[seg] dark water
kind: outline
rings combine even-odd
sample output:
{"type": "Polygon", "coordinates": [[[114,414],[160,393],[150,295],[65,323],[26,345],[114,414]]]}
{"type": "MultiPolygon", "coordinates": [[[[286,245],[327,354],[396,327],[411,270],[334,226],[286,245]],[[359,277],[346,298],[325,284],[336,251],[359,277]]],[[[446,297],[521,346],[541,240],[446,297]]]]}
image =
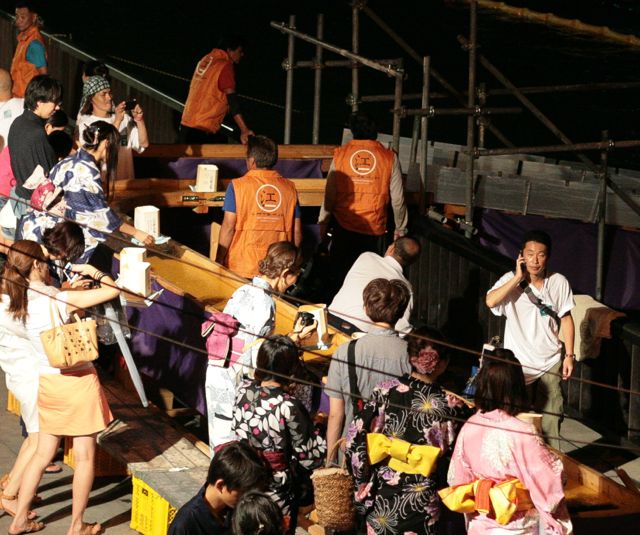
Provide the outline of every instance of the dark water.
{"type": "MultiPolygon", "coordinates": [[[[131,2],[111,0],[99,2],[69,0],[42,3],[41,11],[48,32],[70,34],[75,45],[107,60],[182,101],[186,97],[188,82],[115,60],[119,57],[188,79],[197,60],[212,48],[220,35],[226,32],[243,33],[249,40],[247,55],[236,71],[240,93],[279,105],[284,105],[285,74],[280,65],[286,54],[286,37],[269,26],[269,20],[287,21],[289,14],[296,14],[298,30],[314,35],[316,14],[325,13],[325,41],[349,49],[351,40],[351,10],[348,2],[253,1],[249,0],[169,3],[146,0],[131,2]]],[[[478,36],[482,53],[518,86],[607,82],[640,81],[640,50],[606,41],[480,10],[478,36]]],[[[420,53],[431,54],[432,66],[460,90],[466,89],[467,57],[456,42],[456,35],[468,33],[468,9],[464,4],[447,0],[387,2],[372,0],[367,4],[420,53]]],[[[638,90],[591,93],[567,93],[529,97],[575,141],[597,141],[605,128],[615,139],[634,139],[638,136],[638,90]]],[[[606,26],[618,31],[640,35],[640,2],[630,1],[582,0],[578,1],[512,0],[513,4],[606,26]]],[[[344,99],[351,89],[348,69],[328,69],[324,70],[321,142],[336,143],[349,111],[344,99]]],[[[310,143],[313,99],[313,72],[307,69],[295,72],[293,142],[310,143]]],[[[557,140],[526,112],[520,115],[493,117],[493,121],[517,145],[555,144],[557,140]]],[[[373,58],[400,57],[403,53],[364,13],[361,17],[361,55],[373,58]]],[[[247,100],[243,106],[250,125],[256,130],[281,140],[283,133],[283,110],[247,100]]],[[[430,122],[431,138],[447,141],[465,143],[465,118],[438,118],[430,122]]],[[[361,94],[392,93],[393,81],[382,73],[361,69],[361,94]]],[[[405,56],[408,75],[405,92],[418,92],[421,87],[420,65],[405,56]]],[[[391,130],[391,103],[366,106],[386,132],[391,130]]],[[[610,161],[632,167],[640,167],[638,151],[615,152],[610,161]]],[[[296,59],[312,59],[314,46],[297,41],[296,59]]],[[[501,86],[479,66],[478,81],[486,83],[489,89],[501,86]]],[[[517,106],[515,99],[493,97],[489,105],[517,106]]],[[[1,0],[0,7],[11,12],[14,2],[1,0]]],[[[458,106],[454,100],[436,102],[441,106],[458,106]]],[[[405,121],[402,134],[409,135],[411,121],[405,121]]],[[[500,146],[495,139],[488,137],[488,146],[500,146]]],[[[337,59],[335,55],[325,52],[325,58],[337,59]]],[[[435,82],[432,89],[442,91],[435,82]]]]}

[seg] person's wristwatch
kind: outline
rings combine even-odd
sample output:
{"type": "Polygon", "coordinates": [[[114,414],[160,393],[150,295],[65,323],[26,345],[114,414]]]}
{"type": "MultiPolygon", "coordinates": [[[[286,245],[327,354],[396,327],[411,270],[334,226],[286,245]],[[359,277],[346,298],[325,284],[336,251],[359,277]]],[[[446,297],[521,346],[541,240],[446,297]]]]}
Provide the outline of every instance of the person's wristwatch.
{"type": "Polygon", "coordinates": [[[574,362],[576,359],[576,358],[575,354],[566,354],[565,353],[564,358],[571,358],[574,362]]]}

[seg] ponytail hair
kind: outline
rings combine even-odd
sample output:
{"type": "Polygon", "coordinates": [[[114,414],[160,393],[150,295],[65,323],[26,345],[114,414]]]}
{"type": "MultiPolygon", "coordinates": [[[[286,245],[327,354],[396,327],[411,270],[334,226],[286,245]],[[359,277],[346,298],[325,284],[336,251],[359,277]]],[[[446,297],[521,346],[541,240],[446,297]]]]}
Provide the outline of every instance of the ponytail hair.
{"type": "Polygon", "coordinates": [[[27,293],[29,286],[29,277],[34,267],[35,261],[46,262],[46,258],[40,245],[35,242],[27,240],[19,240],[14,242],[9,249],[2,276],[2,289],[9,297],[9,304],[8,311],[13,319],[25,323],[28,312],[28,304],[27,293]]]}
{"type": "Polygon", "coordinates": [[[81,136],[81,146],[86,150],[96,150],[102,141],[106,140],[108,142],[105,161],[106,165],[105,186],[105,195],[109,200],[110,192],[110,183],[114,180],[118,161],[118,153],[120,137],[118,130],[111,124],[105,121],[100,120],[92,123],[86,127],[81,136]]]}

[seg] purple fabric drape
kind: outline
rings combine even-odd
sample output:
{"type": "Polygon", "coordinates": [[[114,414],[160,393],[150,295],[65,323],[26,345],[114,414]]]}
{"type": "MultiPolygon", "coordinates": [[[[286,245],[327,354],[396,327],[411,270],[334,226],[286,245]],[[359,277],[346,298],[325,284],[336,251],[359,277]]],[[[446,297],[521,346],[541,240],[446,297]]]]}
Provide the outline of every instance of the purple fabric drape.
{"type": "MultiPolygon", "coordinates": [[[[541,216],[526,216],[510,214],[492,210],[479,210],[477,214],[478,225],[482,232],[499,239],[498,245],[482,239],[483,245],[515,260],[521,245],[520,241],[526,230],[539,229],[549,233],[552,239],[552,254],[549,261],[549,268],[566,276],[570,283],[574,292],[594,295],[596,278],[597,240],[597,225],[570,220],[548,219],[541,216]]],[[[618,227],[607,226],[605,238],[604,287],[604,304],[619,310],[640,309],[640,233],[625,230],[618,227]]]]}
{"type": "MultiPolygon", "coordinates": [[[[215,164],[219,170],[219,178],[237,178],[247,173],[246,162],[244,159],[214,158],[201,158],[185,157],[169,163],[168,165],[176,178],[189,179],[196,179],[197,167],[200,164],[215,164]]],[[[321,160],[279,160],[274,168],[285,178],[322,178],[321,164],[321,160]]]]}

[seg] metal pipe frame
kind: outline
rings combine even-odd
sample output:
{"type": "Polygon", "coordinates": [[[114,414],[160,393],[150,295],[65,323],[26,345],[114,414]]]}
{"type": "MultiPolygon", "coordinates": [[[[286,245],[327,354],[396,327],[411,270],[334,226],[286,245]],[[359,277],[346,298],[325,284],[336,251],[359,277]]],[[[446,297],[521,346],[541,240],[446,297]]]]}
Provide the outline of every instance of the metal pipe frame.
{"type": "MultiPolygon", "coordinates": [[[[608,173],[608,150],[602,150],[600,159],[602,178],[601,182],[598,221],[597,251],[596,266],[596,275],[595,296],[596,300],[602,302],[604,290],[604,253],[606,226],[607,183],[608,173]]],[[[602,139],[605,140],[608,138],[608,131],[602,131],[602,139]]]]}
{"type": "MultiPolygon", "coordinates": [[[[424,214],[426,199],[425,197],[427,189],[427,168],[428,146],[428,116],[424,115],[421,118],[421,154],[420,169],[422,181],[422,194],[420,198],[420,212],[424,214]]],[[[421,104],[424,109],[429,109],[430,69],[430,57],[426,55],[423,59],[423,87],[421,104]]]]}
{"type": "MultiPolygon", "coordinates": [[[[477,38],[477,2],[473,0],[470,3],[470,45],[468,49],[469,55],[468,84],[468,89],[467,108],[475,108],[476,80],[477,38]]],[[[465,222],[472,226],[473,218],[474,188],[474,165],[475,155],[469,152],[467,166],[467,180],[465,200],[465,222]]],[[[467,118],[467,149],[472,152],[475,147],[475,116],[470,114],[467,118]]],[[[470,228],[465,231],[465,237],[469,239],[473,235],[470,228]]]]}
{"type": "MultiPolygon", "coordinates": [[[[351,109],[352,113],[357,112],[359,105],[358,101],[359,95],[359,75],[358,64],[353,61],[351,65],[352,73],[352,92],[351,109]]],[[[359,54],[359,11],[355,4],[352,8],[352,52],[355,56],[359,54]]]]}
{"type": "Polygon", "coordinates": [[[354,54],[349,51],[317,39],[301,32],[299,32],[282,22],[277,22],[271,21],[270,26],[287,34],[301,39],[312,44],[321,46],[325,49],[369,67],[373,69],[384,73],[390,76],[403,78],[404,71],[393,66],[386,66],[378,64],[376,61],[354,54]]]}
{"type": "Polygon", "coordinates": [[[475,155],[478,157],[500,155],[507,155],[525,153],[529,153],[533,154],[537,153],[558,152],[575,152],[593,150],[610,150],[616,148],[630,148],[640,146],[640,140],[626,140],[616,141],[610,139],[604,141],[576,143],[569,145],[555,145],[533,146],[493,149],[475,149],[475,155]]]}
{"type": "MultiPolygon", "coordinates": [[[[294,63],[295,41],[294,36],[290,34],[288,40],[287,70],[286,85],[285,114],[284,137],[284,144],[290,144],[291,137],[292,117],[293,85],[293,71],[292,66],[294,63]]],[[[295,27],[295,15],[290,15],[289,20],[289,27],[295,27]]]]}
{"type": "Polygon", "coordinates": [[[400,133],[402,113],[401,106],[402,108],[402,96],[404,80],[404,76],[397,76],[395,79],[395,95],[393,120],[392,143],[392,149],[397,153],[399,152],[400,138],[400,133]]]}
{"type": "MultiPolygon", "coordinates": [[[[367,6],[365,0],[360,0],[353,3],[354,7],[358,7],[362,11],[379,27],[402,48],[416,61],[422,66],[424,58],[420,55],[374,12],[367,6]]],[[[453,96],[463,105],[466,104],[464,96],[437,71],[430,67],[430,74],[436,80],[453,96]]],[[[515,146],[493,125],[489,125],[489,129],[500,142],[507,147],[515,146]]]]}
{"type": "MultiPolygon", "coordinates": [[[[319,68],[321,69],[335,67],[346,67],[351,68],[353,64],[353,61],[345,60],[327,60],[318,64],[315,59],[313,60],[301,60],[294,63],[293,68],[310,68],[314,69],[319,68]]],[[[397,57],[392,59],[382,59],[372,60],[377,62],[381,65],[395,65],[397,62],[397,57]]],[[[390,95],[389,101],[393,101],[395,95],[390,95]]]]}
{"type": "MultiPolygon", "coordinates": [[[[314,80],[314,96],[313,115],[312,138],[312,144],[319,144],[320,119],[321,99],[322,71],[322,67],[321,69],[323,50],[321,46],[317,45],[316,50],[314,80]]],[[[319,14],[317,20],[317,28],[316,35],[319,40],[323,40],[324,18],[323,14],[319,14]]]]}
{"type": "Polygon", "coordinates": [[[473,108],[436,108],[432,106],[426,109],[420,108],[413,109],[401,108],[400,110],[403,115],[410,116],[426,116],[430,117],[441,116],[453,116],[458,115],[477,116],[501,114],[518,114],[522,112],[522,108],[518,107],[486,107],[476,106],[473,108]]]}

